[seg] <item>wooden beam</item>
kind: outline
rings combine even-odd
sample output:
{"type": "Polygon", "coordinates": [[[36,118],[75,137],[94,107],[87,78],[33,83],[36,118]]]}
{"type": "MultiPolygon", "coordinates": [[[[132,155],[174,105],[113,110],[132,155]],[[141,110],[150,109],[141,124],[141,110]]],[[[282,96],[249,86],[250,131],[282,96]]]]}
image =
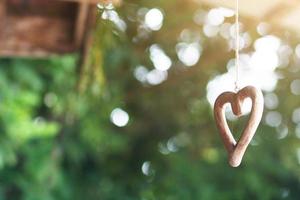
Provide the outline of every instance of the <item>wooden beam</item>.
{"type": "MultiPolygon", "coordinates": [[[[4,30],[3,29],[5,25],[6,19],[6,4],[5,0],[0,0],[0,30],[4,30]]],[[[2,36],[2,31],[0,31],[0,38],[2,38],[3,34],[2,36]]]]}
{"type": "Polygon", "coordinates": [[[75,30],[75,45],[76,47],[80,47],[82,43],[85,31],[87,26],[86,27],[87,22],[89,7],[90,4],[88,3],[83,3],[79,4],[78,12],[76,21],[75,30]]]}
{"type": "Polygon", "coordinates": [[[6,16],[6,1],[4,0],[0,0],[0,20],[1,22],[5,21],[4,17],[6,16]]]}
{"type": "Polygon", "coordinates": [[[86,78],[86,74],[88,70],[89,66],[89,56],[90,50],[92,47],[94,40],[94,33],[96,25],[97,10],[91,6],[90,7],[90,11],[88,14],[88,19],[86,27],[87,27],[87,32],[86,30],[85,35],[83,45],[81,52],[82,55],[80,61],[79,60],[80,68],[80,77],[78,83],[77,88],[80,93],[84,92],[86,84],[87,79],[86,78]]]}

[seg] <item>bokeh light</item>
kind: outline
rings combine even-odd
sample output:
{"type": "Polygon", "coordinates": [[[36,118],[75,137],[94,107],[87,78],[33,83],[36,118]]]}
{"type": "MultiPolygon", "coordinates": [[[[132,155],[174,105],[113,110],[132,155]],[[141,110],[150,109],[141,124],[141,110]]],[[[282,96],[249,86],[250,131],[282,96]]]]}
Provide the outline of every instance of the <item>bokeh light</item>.
{"type": "Polygon", "coordinates": [[[297,80],[293,80],[290,86],[291,92],[295,95],[300,95],[300,79],[295,79],[297,80]]]}
{"type": "Polygon", "coordinates": [[[266,124],[272,127],[277,127],[281,124],[282,120],[282,118],[281,114],[277,111],[271,111],[267,113],[265,117],[265,120],[266,124]]]}
{"type": "Polygon", "coordinates": [[[153,8],[148,11],[145,16],[145,23],[148,28],[154,31],[159,31],[163,24],[163,21],[164,17],[162,12],[158,9],[157,8],[153,8]]]}
{"type": "Polygon", "coordinates": [[[116,108],[111,112],[110,116],[110,120],[111,118],[112,123],[119,127],[123,127],[127,125],[129,121],[129,117],[128,113],[120,108],[116,108]]]}
{"type": "Polygon", "coordinates": [[[155,44],[154,44],[149,48],[150,54],[150,58],[154,65],[154,66],[157,70],[164,71],[168,70],[171,66],[172,65],[172,61],[171,60],[161,48],[159,45],[155,44]]]}
{"type": "Polygon", "coordinates": [[[266,108],[271,109],[276,109],[278,107],[279,101],[277,95],[274,93],[268,93],[264,95],[264,101],[266,108]]]}
{"type": "Polygon", "coordinates": [[[187,66],[192,66],[196,64],[199,60],[202,50],[200,45],[197,43],[193,43],[189,44],[185,43],[180,43],[176,45],[176,49],[178,57],[183,64],[187,66]]]}
{"type": "Polygon", "coordinates": [[[142,165],[141,169],[143,174],[147,176],[153,176],[155,172],[150,161],[145,161],[142,165]]]}
{"type": "Polygon", "coordinates": [[[158,69],[154,69],[152,70],[148,73],[146,78],[148,83],[152,85],[157,85],[161,83],[167,79],[168,73],[166,71],[156,70],[158,69]]]}

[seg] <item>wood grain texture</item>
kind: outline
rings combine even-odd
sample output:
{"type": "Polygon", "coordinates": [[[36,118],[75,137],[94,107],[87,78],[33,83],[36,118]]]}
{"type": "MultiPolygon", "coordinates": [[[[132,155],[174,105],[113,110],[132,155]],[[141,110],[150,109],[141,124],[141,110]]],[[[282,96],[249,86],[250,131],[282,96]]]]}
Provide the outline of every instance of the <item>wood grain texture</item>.
{"type": "Polygon", "coordinates": [[[216,100],[214,106],[214,117],[222,139],[229,156],[229,164],[233,167],[239,166],[242,160],[244,154],[255,133],[258,126],[261,120],[263,112],[264,102],[263,96],[262,92],[258,89],[252,86],[247,86],[242,89],[236,93],[232,92],[225,92],[220,95],[216,100]],[[233,113],[238,117],[242,115],[242,104],[246,98],[250,98],[252,102],[252,107],[249,120],[238,142],[236,142],[228,126],[225,115],[225,104],[230,103],[232,108],[233,113]]]}
{"type": "Polygon", "coordinates": [[[0,0],[0,57],[32,57],[41,58],[48,57],[53,55],[71,53],[80,51],[81,52],[85,44],[87,32],[94,27],[88,26],[89,22],[97,19],[96,15],[91,15],[89,14],[98,8],[93,4],[89,4],[88,1],[83,1],[87,3],[66,2],[61,0],[0,0]]]}

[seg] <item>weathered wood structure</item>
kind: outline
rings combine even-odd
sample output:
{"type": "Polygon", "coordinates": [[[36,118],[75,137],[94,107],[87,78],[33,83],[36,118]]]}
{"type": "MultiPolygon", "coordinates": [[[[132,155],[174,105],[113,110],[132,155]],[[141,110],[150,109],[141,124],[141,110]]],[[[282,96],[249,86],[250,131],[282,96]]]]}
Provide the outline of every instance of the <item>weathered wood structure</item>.
{"type": "Polygon", "coordinates": [[[96,16],[96,8],[95,4],[99,1],[93,0],[0,0],[0,57],[7,57],[15,56],[24,57],[46,57],[50,55],[68,53],[80,50],[84,45],[90,31],[94,23],[96,16]]]}

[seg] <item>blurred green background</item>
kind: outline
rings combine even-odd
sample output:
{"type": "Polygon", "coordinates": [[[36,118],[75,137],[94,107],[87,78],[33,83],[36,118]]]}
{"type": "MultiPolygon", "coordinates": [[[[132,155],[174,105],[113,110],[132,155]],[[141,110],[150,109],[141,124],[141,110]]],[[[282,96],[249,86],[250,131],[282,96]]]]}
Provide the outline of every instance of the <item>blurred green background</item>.
{"type": "MultiPolygon", "coordinates": [[[[89,54],[88,63],[80,69],[78,64],[79,54],[56,56],[47,59],[1,58],[0,66],[0,199],[49,200],[100,200],[190,200],[201,199],[205,200],[266,199],[300,199],[300,55],[299,36],[268,24],[260,24],[245,18],[241,18],[242,54],[241,82],[252,83],[261,88],[265,96],[265,107],[263,119],[240,167],[232,169],[227,162],[227,156],[214,122],[211,105],[221,90],[234,89],[233,46],[234,18],[232,10],[205,7],[195,2],[174,0],[156,1],[124,1],[121,6],[99,5],[97,27],[94,33],[94,42],[89,54]],[[251,68],[253,63],[266,68],[251,68]]],[[[247,120],[247,116],[237,120],[228,114],[230,125],[237,138],[247,120]]]]}

